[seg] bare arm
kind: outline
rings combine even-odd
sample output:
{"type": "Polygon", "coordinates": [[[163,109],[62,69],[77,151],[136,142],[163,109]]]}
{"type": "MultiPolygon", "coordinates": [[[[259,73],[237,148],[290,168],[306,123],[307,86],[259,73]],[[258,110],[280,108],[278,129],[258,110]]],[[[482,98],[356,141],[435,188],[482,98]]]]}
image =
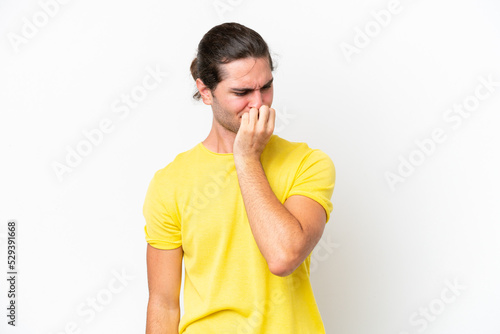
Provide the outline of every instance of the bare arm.
{"type": "Polygon", "coordinates": [[[178,329],[180,318],[180,309],[179,298],[181,285],[182,271],[182,261],[183,251],[181,246],[175,249],[167,250],[157,249],[148,244],[147,247],[147,267],[149,294],[149,299],[147,311],[146,334],[179,334],[178,329]]]}
{"type": "Polygon", "coordinates": [[[250,225],[254,238],[272,273],[279,276],[286,276],[290,274],[300,265],[313,249],[321,237],[325,226],[326,218],[326,212],[320,204],[307,197],[298,195],[289,197],[283,205],[272,191],[260,161],[260,157],[272,134],[274,128],[275,110],[263,104],[259,110],[252,108],[249,112],[242,115],[242,121],[234,142],[233,149],[235,165],[241,192],[250,225]]]}
{"type": "Polygon", "coordinates": [[[239,161],[236,166],[240,187],[251,229],[257,244],[268,264],[270,271],[277,276],[286,276],[292,273],[312,251],[320,239],[325,226],[326,214],[322,206],[308,197],[296,195],[289,197],[282,205],[273,192],[259,160],[248,159],[239,161]]]}

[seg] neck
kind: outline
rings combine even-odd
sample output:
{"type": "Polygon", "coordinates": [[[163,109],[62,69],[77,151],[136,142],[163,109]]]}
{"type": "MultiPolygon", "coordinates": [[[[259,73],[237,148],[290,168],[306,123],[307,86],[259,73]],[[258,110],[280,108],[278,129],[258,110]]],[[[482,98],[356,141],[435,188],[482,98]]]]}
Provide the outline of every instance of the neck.
{"type": "Polygon", "coordinates": [[[237,134],[223,127],[217,122],[213,119],[212,127],[210,132],[208,136],[202,143],[206,148],[213,152],[218,153],[233,153],[233,146],[236,135],[237,134]]]}

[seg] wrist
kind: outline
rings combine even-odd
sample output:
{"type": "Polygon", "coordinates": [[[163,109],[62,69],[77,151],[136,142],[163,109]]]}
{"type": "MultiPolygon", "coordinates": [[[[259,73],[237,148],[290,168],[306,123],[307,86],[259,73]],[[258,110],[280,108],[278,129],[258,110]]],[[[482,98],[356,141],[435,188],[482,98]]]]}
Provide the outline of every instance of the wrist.
{"type": "Polygon", "coordinates": [[[258,163],[260,164],[260,156],[258,155],[234,155],[234,157],[235,165],[240,166],[252,165],[258,163]]]}

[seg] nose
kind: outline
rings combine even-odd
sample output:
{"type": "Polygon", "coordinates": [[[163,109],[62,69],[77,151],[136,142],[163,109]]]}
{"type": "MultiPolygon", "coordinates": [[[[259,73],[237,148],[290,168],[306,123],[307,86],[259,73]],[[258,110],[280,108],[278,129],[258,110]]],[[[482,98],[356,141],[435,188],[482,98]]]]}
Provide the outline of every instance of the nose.
{"type": "Polygon", "coordinates": [[[249,97],[249,107],[251,108],[255,108],[260,109],[263,103],[262,94],[260,90],[254,90],[249,97]]]}

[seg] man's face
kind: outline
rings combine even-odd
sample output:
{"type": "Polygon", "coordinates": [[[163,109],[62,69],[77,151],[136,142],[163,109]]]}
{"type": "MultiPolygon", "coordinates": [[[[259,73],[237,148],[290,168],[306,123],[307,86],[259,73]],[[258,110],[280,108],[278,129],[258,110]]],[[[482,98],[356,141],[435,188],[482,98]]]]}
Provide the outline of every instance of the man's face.
{"type": "Polygon", "coordinates": [[[273,78],[269,63],[267,58],[245,58],[221,65],[222,69],[225,73],[225,79],[220,82],[212,93],[213,98],[212,105],[215,120],[222,126],[230,131],[237,133],[241,123],[241,116],[252,108],[259,108],[263,105],[271,106],[273,99],[273,87],[272,82],[273,78]]]}

